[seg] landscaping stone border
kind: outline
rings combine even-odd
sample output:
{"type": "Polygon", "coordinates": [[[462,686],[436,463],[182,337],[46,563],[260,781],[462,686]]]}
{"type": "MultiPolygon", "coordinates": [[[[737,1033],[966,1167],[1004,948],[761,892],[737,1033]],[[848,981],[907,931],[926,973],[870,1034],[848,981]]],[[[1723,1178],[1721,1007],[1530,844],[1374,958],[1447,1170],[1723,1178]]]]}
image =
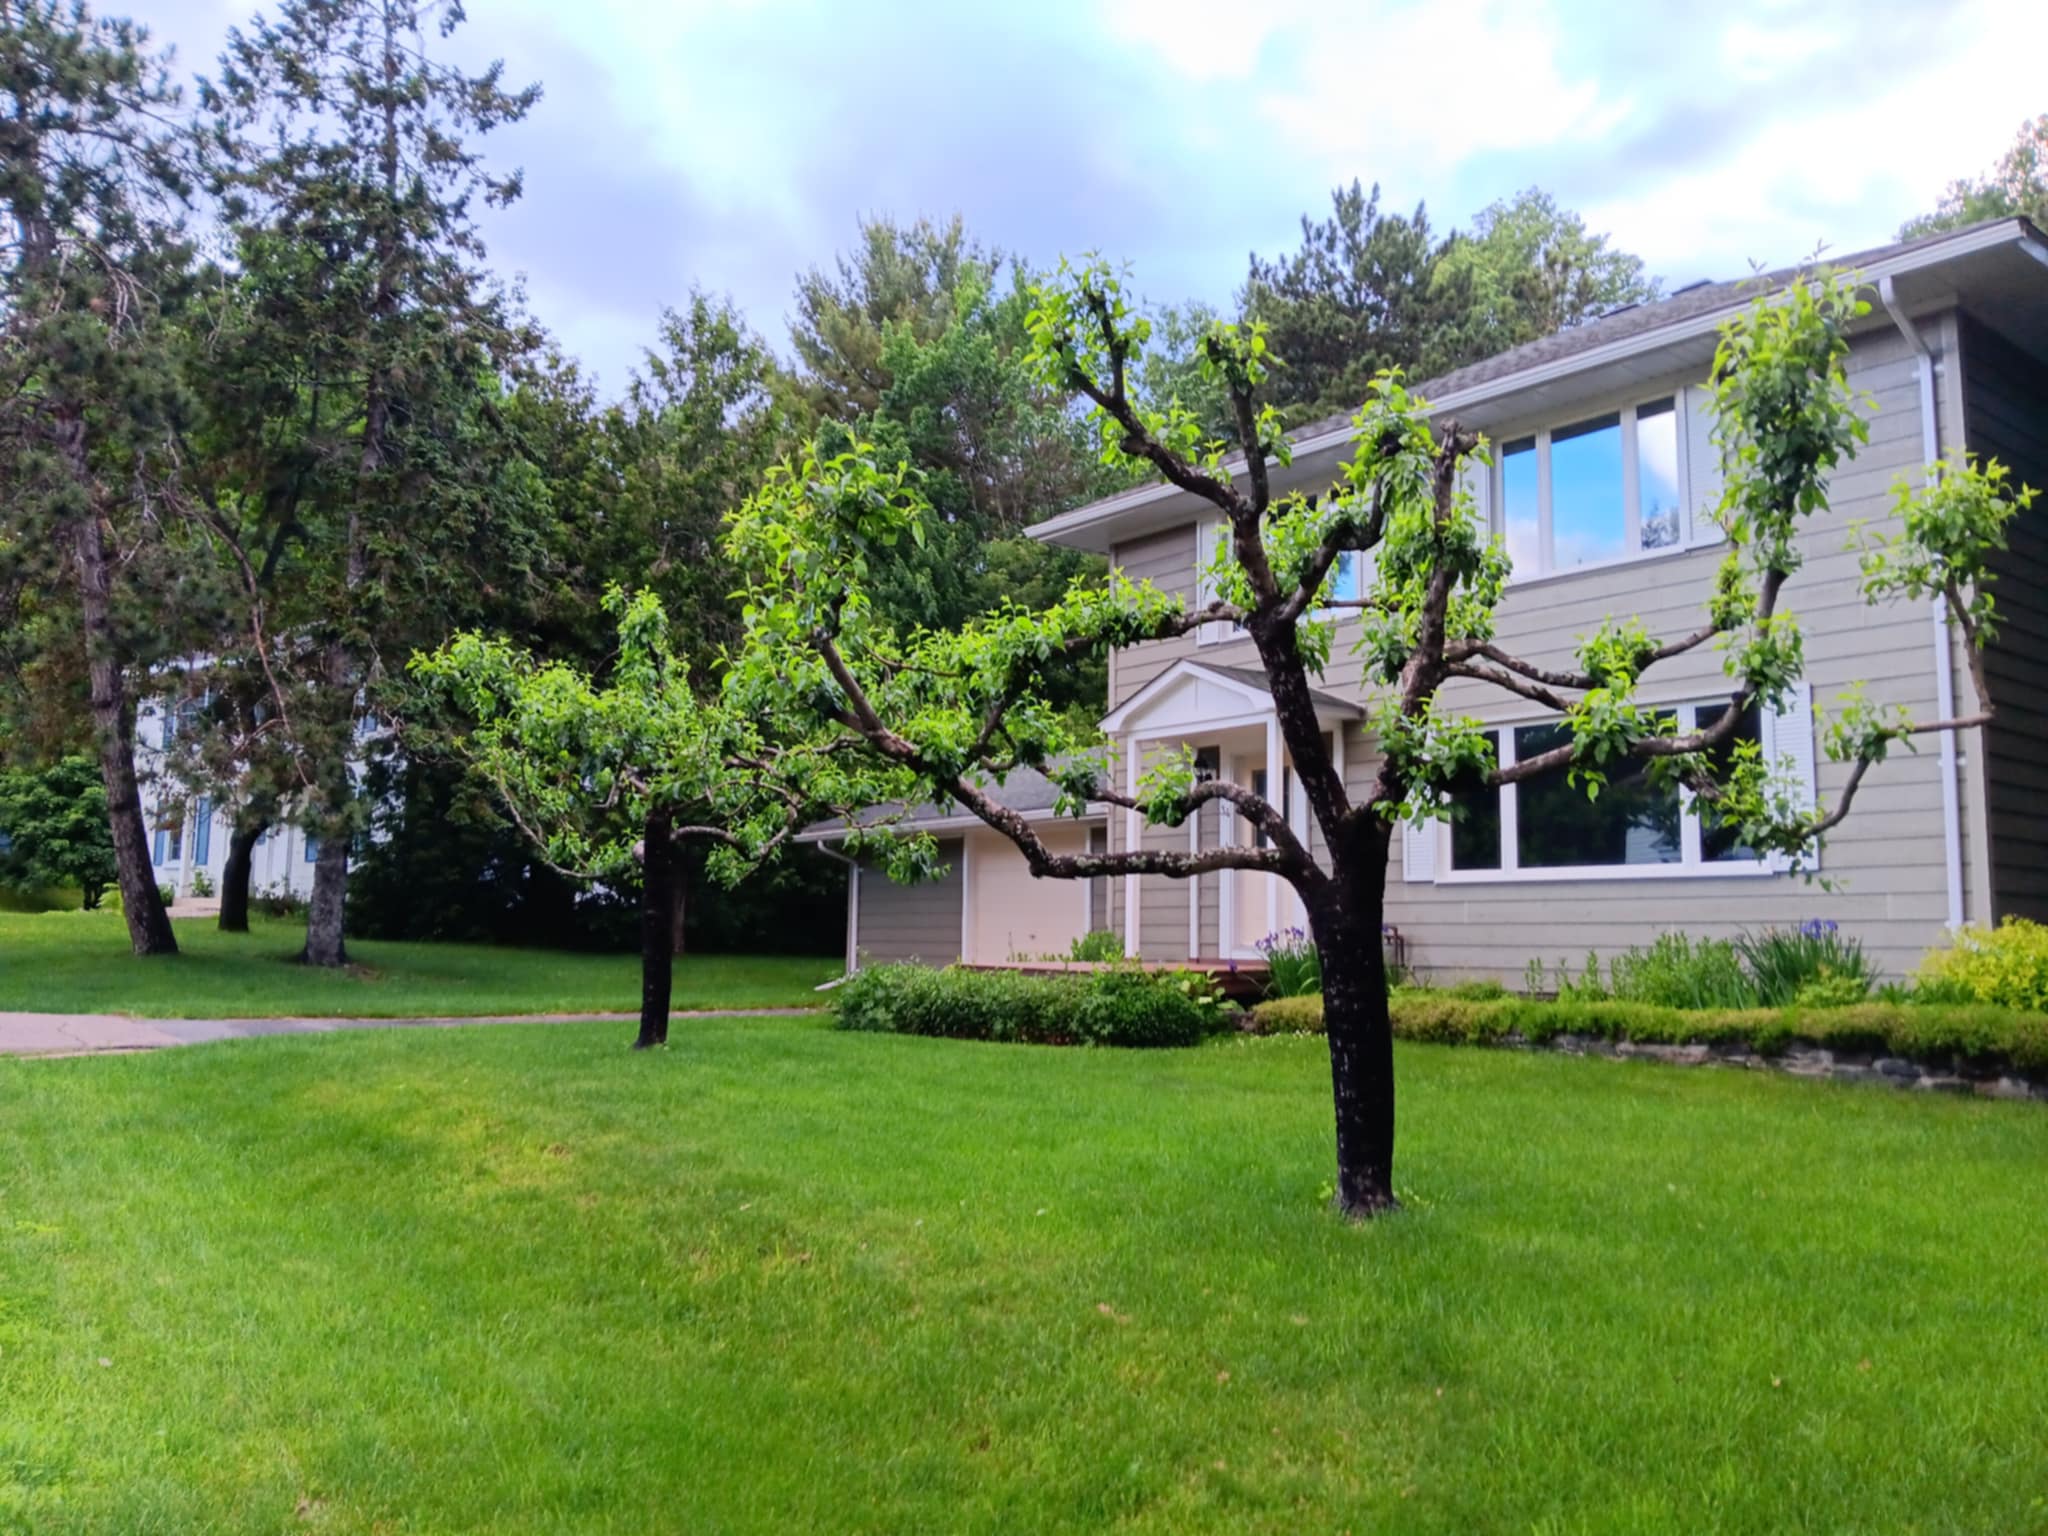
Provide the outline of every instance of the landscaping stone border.
{"type": "Polygon", "coordinates": [[[1989,1098],[2048,1102],[2048,1083],[2009,1070],[1986,1067],[1961,1058],[1942,1062],[1920,1062],[1901,1057],[1837,1050],[1811,1045],[1793,1045],[1779,1055],[1765,1055],[1745,1045],[1675,1044],[1610,1040],[1602,1037],[1564,1033],[1540,1043],[1513,1032],[1500,1037],[1500,1043],[1512,1048],[1621,1059],[1645,1059],[1682,1066],[1724,1065],[1841,1082],[1879,1082],[1903,1089],[1963,1094],[1989,1098]]]}

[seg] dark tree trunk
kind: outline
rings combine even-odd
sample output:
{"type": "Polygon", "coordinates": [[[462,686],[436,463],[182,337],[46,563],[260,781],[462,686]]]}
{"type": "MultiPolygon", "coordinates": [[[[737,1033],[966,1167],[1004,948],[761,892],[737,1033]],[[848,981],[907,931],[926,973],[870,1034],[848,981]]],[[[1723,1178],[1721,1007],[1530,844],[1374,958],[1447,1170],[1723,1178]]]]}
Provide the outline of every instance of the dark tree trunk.
{"type": "MultiPolygon", "coordinates": [[[[88,663],[90,700],[124,915],[135,955],[175,955],[179,950],[151,862],[134,763],[134,716],[115,645],[111,604],[112,572],[97,511],[89,507],[79,517],[73,535],[88,663]]],[[[90,489],[82,420],[60,421],[60,449],[84,493],[90,489]]]]}
{"type": "Polygon", "coordinates": [[[686,954],[686,920],[688,879],[685,871],[679,867],[673,872],[671,886],[673,893],[671,927],[671,954],[677,958],[686,954]]]}
{"type": "Polygon", "coordinates": [[[642,850],[642,902],[641,915],[642,993],[639,1033],[634,1048],[643,1049],[666,1045],[672,996],[673,962],[679,929],[679,866],[668,816],[658,813],[648,816],[642,850]]]}
{"type": "Polygon", "coordinates": [[[1390,1010],[1382,937],[1387,830],[1380,826],[1366,840],[1379,846],[1377,858],[1367,851],[1339,863],[1336,881],[1309,914],[1321,961],[1323,1011],[1332,1071],[1338,1170],[1336,1203],[1347,1216],[1366,1217],[1397,1207],[1392,1178],[1395,1137],[1395,1087],[1390,1010]]]}
{"type": "Polygon", "coordinates": [[[237,821],[231,833],[228,854],[221,877],[218,927],[221,932],[247,933],[249,929],[250,886],[254,847],[267,828],[268,822],[245,823],[237,821]]]}
{"type": "Polygon", "coordinates": [[[312,894],[309,902],[306,939],[301,958],[307,964],[339,968],[347,963],[344,939],[345,902],[350,848],[346,834],[338,829],[334,835],[323,837],[318,845],[312,894]]]}

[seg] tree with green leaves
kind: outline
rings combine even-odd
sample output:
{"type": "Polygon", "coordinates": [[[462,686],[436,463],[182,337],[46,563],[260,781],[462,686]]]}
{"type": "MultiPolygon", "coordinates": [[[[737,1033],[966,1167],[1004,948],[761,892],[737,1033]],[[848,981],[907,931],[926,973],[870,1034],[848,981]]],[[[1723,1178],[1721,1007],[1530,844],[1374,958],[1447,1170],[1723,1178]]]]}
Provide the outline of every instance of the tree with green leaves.
{"type": "MultiPolygon", "coordinates": [[[[474,725],[459,738],[459,749],[493,787],[500,803],[553,869],[584,882],[616,881],[635,873],[653,890],[673,889],[679,849],[706,847],[715,877],[732,883],[781,850],[795,831],[822,816],[849,813],[873,795],[911,786],[910,777],[857,764],[848,744],[805,723],[805,712],[776,702],[753,714],[701,695],[658,597],[612,588],[603,606],[617,620],[617,654],[604,683],[566,662],[542,662],[514,643],[469,632],[413,662],[414,674],[452,700],[474,725]]],[[[643,905],[643,990],[637,1050],[666,1044],[671,999],[670,930],[668,914],[653,903],[643,905]]]]}
{"type": "Polygon", "coordinates": [[[943,225],[924,218],[904,226],[884,217],[861,220],[855,251],[838,255],[833,272],[814,267],[798,278],[791,338],[800,367],[804,392],[818,418],[851,423],[875,412],[894,375],[882,356],[892,331],[904,333],[914,345],[932,342],[953,324],[961,277],[971,267],[989,273],[1000,269],[1004,258],[970,238],[957,214],[943,225]]]}
{"type": "Polygon", "coordinates": [[[1985,177],[1951,181],[1934,212],[1909,220],[1900,229],[1901,240],[1934,234],[1988,220],[2021,216],[2031,219],[2037,226],[2048,228],[2048,112],[2023,123],[2012,146],[1985,177]]]}
{"type": "MultiPolygon", "coordinates": [[[[820,439],[842,448],[857,442],[916,472],[934,513],[924,541],[904,543],[873,570],[871,595],[900,626],[952,627],[1009,599],[1051,602],[1075,575],[1098,568],[1092,557],[1025,538],[1028,524],[1127,485],[1127,477],[1100,462],[1083,419],[1063,393],[1049,387],[1029,363],[1032,272],[971,240],[957,218],[944,226],[866,221],[857,250],[840,258],[835,280],[814,271],[800,285],[796,337],[803,393],[827,415],[820,439]]],[[[1099,670],[1072,678],[1070,704],[1084,715],[1098,714],[1106,681],[1099,670]]]]}
{"type": "Polygon", "coordinates": [[[504,432],[502,377],[533,340],[485,271],[474,208],[516,199],[520,177],[488,172],[469,141],[526,115],[539,88],[507,89],[498,64],[473,75],[434,58],[433,42],[461,23],[461,6],[400,0],[283,0],[276,13],[231,33],[217,79],[202,83],[210,180],[233,244],[237,271],[206,373],[214,451],[198,457],[211,469],[195,495],[200,517],[242,583],[245,642],[237,659],[267,677],[276,728],[292,744],[296,814],[319,840],[304,959],[325,966],[345,963],[344,909],[350,847],[368,817],[355,777],[374,726],[384,650],[426,643],[533,547],[534,484],[504,432]]]}
{"type": "MultiPolygon", "coordinates": [[[[1081,879],[1256,870],[1284,879],[1302,899],[1320,954],[1336,1123],[1338,1205],[1357,1217],[1394,1207],[1395,1087],[1382,923],[1390,839],[1397,823],[1450,816],[1454,792],[1563,774],[1590,796],[1625,768],[1683,784],[1750,848],[1804,854],[1845,817],[1871,769],[1898,743],[1983,724],[1988,713],[1919,723],[1851,697],[1832,723],[1826,747],[1850,772],[1835,804],[1807,809],[1739,725],[1749,712],[1781,701],[1803,671],[1801,631],[1782,598],[1802,562],[1798,533],[1826,504],[1829,475],[1867,435],[1845,373],[1849,326],[1869,308],[1848,280],[1822,275],[1793,282],[1725,326],[1713,373],[1725,492],[1716,516],[1730,546],[1694,631],[1653,637],[1637,620],[1609,621],[1581,639],[1573,666],[1539,666],[1500,645],[1493,625],[1510,562],[1462,487],[1464,470],[1489,452],[1480,435],[1433,414],[1394,372],[1377,375],[1353,421],[1354,456],[1322,495],[1278,492],[1272,481],[1290,454],[1278,409],[1257,399],[1273,362],[1263,326],[1217,326],[1204,341],[1204,364],[1228,392],[1245,452],[1235,463],[1189,410],[1138,405],[1130,381],[1150,332],[1109,267],[1089,263],[1042,289],[1033,316],[1034,355],[1046,378],[1090,405],[1106,459],[1150,471],[1217,512],[1224,524],[1200,606],[1113,572],[1038,610],[1012,605],[948,632],[903,632],[868,597],[875,562],[930,519],[913,478],[860,452],[807,456],[780,469],[733,519],[731,549],[748,571],[747,642],[728,676],[723,707],[741,718],[788,722],[810,752],[853,748],[841,772],[870,768],[898,802],[956,804],[1013,842],[1037,878],[1081,879]],[[1213,621],[1240,624],[1253,641],[1322,852],[1255,786],[1199,775],[1187,752],[1143,764],[1134,792],[1106,745],[1049,703],[1062,673],[1115,647],[1184,634],[1213,621]],[[1205,805],[1226,802],[1261,834],[1256,845],[1057,854],[997,793],[1003,775],[1021,765],[1053,777],[1066,815],[1106,802],[1158,826],[1181,826],[1205,805]],[[1318,721],[1311,690],[1337,639],[1331,609],[1357,612],[1356,648],[1379,695],[1371,720],[1379,757],[1369,790],[1354,796],[1318,721]],[[1493,760],[1480,724],[1445,705],[1443,689],[1474,681],[1554,711],[1565,725],[1557,746],[1504,766],[1493,760]],[[1711,645],[1722,649],[1729,707],[1698,730],[1637,699],[1641,680],[1669,659],[1711,645]],[[1344,556],[1372,557],[1363,596],[1338,598],[1333,575],[1344,556]]],[[[2014,492],[1998,466],[1942,466],[1926,490],[1902,492],[1900,534],[1867,550],[1864,589],[1870,600],[1941,597],[1975,657],[1993,630],[1988,557],[2029,492],[2014,492]]],[[[929,836],[904,835],[913,869],[935,857],[929,836]]]]}
{"type": "Polygon", "coordinates": [[[1357,182],[1333,190],[1331,215],[1325,220],[1301,219],[1301,245],[1296,251],[1268,260],[1253,252],[1241,306],[1246,321],[1263,329],[1286,366],[1261,374],[1262,391],[1290,426],[1350,409],[1366,395],[1371,379],[1387,369],[1432,373],[1450,365],[1434,345],[1444,327],[1434,283],[1435,267],[1444,247],[1421,203],[1410,217],[1382,211],[1379,185],[1367,191],[1357,182]]]}
{"type": "Polygon", "coordinates": [[[1482,209],[1469,231],[1445,248],[1431,277],[1433,292],[1456,334],[1454,366],[1559,332],[1616,309],[1657,299],[1660,283],[1646,275],[1641,258],[1610,247],[1609,236],[1589,232],[1581,215],[1560,207],[1550,194],[1534,187],[1482,209]]]}
{"type": "Polygon", "coordinates": [[[48,593],[62,582],[74,589],[91,718],[127,927],[136,954],[175,954],[176,942],[152,872],[135,767],[135,709],[129,676],[149,662],[146,627],[129,623],[129,610],[160,596],[137,592],[148,585],[171,439],[185,404],[168,356],[165,305],[175,303],[190,264],[176,216],[187,185],[176,135],[167,124],[179,98],[145,32],[129,22],[94,19],[80,0],[0,0],[0,198],[8,228],[0,247],[0,479],[8,488],[0,516],[0,557],[48,593]]]}
{"type": "Polygon", "coordinates": [[[116,883],[118,871],[108,820],[104,784],[97,764],[90,758],[72,755],[42,769],[0,770],[0,885],[29,892],[77,885],[85,910],[97,908],[106,889],[116,883]]]}
{"type": "MultiPolygon", "coordinates": [[[[1244,318],[1265,327],[1275,354],[1287,364],[1267,374],[1261,390],[1291,426],[1353,409],[1378,373],[1395,367],[1417,378],[1438,375],[1659,294],[1639,258],[1618,250],[1542,189],[1533,188],[1483,209],[1469,230],[1438,237],[1423,206],[1407,217],[1381,211],[1379,187],[1366,192],[1356,183],[1333,192],[1330,218],[1302,220],[1302,243],[1295,252],[1266,261],[1254,253],[1241,302],[1244,318]]],[[[1235,442],[1227,411],[1213,434],[1235,442]]],[[[1134,377],[1139,385],[1155,365],[1149,354],[1134,377]]]]}

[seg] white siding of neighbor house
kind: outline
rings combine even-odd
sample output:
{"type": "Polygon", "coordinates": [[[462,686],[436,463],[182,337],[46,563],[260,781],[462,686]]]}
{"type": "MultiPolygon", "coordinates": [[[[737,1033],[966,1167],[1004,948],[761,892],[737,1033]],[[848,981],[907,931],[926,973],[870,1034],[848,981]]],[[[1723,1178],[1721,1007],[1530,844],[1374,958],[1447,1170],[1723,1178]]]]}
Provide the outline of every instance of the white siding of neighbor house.
{"type": "Polygon", "coordinates": [[[881,868],[864,863],[859,884],[858,946],[862,963],[918,960],[933,964],[946,965],[959,959],[962,939],[962,841],[957,837],[939,843],[939,857],[947,866],[945,875],[931,881],[910,885],[894,883],[881,868]]]}
{"type": "MultiPolygon", "coordinates": [[[[1943,937],[1947,906],[1938,750],[1928,741],[1918,753],[1898,753],[1870,774],[1849,818],[1828,842],[1821,869],[1835,891],[1787,874],[1429,884],[1403,881],[1398,835],[1389,876],[1387,917],[1407,936],[1411,961],[1426,973],[1519,978],[1527,960],[1570,957],[1575,968],[1590,947],[1606,956],[1672,928],[1717,935],[1815,917],[1835,918],[1896,977],[1943,937]]],[[[1802,621],[1815,716],[1824,716],[1836,694],[1860,679],[1873,701],[1903,703],[1921,720],[1936,717],[1935,669],[1928,609],[1917,602],[1872,609],[1860,594],[1851,522],[1888,528],[1895,482],[1920,475],[1922,438],[1916,365],[1902,337],[1887,328],[1858,336],[1850,362],[1851,384],[1874,397],[1868,446],[1833,478],[1831,508],[1801,536],[1807,565],[1786,584],[1784,603],[1802,621]]],[[[1498,613],[1500,643],[1537,662],[1569,663],[1575,639],[1609,616],[1638,615],[1653,635],[1676,636],[1698,627],[1721,550],[1716,545],[1512,587],[1498,613]]],[[[1248,639],[1205,645],[1190,637],[1132,647],[1112,659],[1112,708],[1182,657],[1226,665],[1258,665],[1248,639]]],[[[1192,524],[1120,545],[1114,559],[1127,574],[1188,596],[1195,586],[1196,533],[1192,524]]],[[[1641,692],[1646,702],[1682,702],[1726,695],[1721,652],[1707,647],[1654,669],[1641,692]]],[[[1989,885],[1981,838],[1982,797],[1969,756],[1980,749],[1975,738],[1962,742],[1967,918],[1981,922],[1989,885]]],[[[1186,895],[1165,898],[1154,917],[1155,888],[1171,882],[1146,880],[1141,938],[1146,958],[1170,959],[1186,954],[1186,895]]],[[[1445,704],[1491,724],[1534,719],[1532,707],[1479,683],[1448,687],[1445,704]]],[[[1322,687],[1347,696],[1365,694],[1346,624],[1322,687]]],[[[1942,446],[1951,452],[1961,443],[1961,385],[1951,366],[1940,382],[1942,446]]],[[[1366,793],[1377,764],[1363,730],[1346,732],[1347,777],[1355,797],[1366,793]]],[[[1956,357],[1957,324],[1945,317],[1922,323],[1924,337],[1946,359],[1956,357]]],[[[1817,790],[1825,801],[1837,794],[1847,770],[1820,757],[1817,790]]],[[[1147,844],[1185,846],[1185,828],[1148,832],[1147,844]]],[[[1957,667],[1958,708],[1970,706],[1967,678],[1957,667]]],[[[1111,817],[1112,846],[1121,846],[1122,817],[1111,817]]]]}
{"type": "MultiPolygon", "coordinates": [[[[225,807],[209,806],[206,859],[199,859],[201,838],[198,823],[201,802],[169,781],[162,770],[164,717],[159,700],[146,700],[137,708],[137,766],[144,823],[156,881],[174,890],[174,907],[192,902],[195,879],[202,875],[216,900],[225,871],[233,830],[232,819],[225,807]],[[156,862],[157,832],[181,828],[179,856],[156,862]]],[[[270,827],[252,849],[250,883],[251,896],[288,895],[304,900],[311,895],[314,865],[305,855],[305,834],[300,828],[284,822],[270,827]]]]}
{"type": "Polygon", "coordinates": [[[1973,321],[1964,321],[1961,348],[1966,442],[1971,452],[2003,462],[2018,481],[2041,490],[2044,497],[2009,525],[2009,549],[1998,563],[1998,580],[1992,590],[2000,615],[1997,637],[1984,659],[1997,715],[1989,730],[1982,777],[1986,781],[1991,848],[1991,903],[1996,914],[2048,920],[2048,489],[2048,369],[1973,321]]]}

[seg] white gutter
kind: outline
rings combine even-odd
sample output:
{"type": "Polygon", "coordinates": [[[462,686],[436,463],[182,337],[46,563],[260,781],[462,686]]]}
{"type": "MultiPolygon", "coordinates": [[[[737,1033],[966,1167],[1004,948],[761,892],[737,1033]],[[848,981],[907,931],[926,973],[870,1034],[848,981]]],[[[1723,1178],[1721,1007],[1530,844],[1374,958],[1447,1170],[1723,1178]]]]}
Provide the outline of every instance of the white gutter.
{"type": "MultiPolygon", "coordinates": [[[[1932,483],[1941,455],[1936,384],[1936,358],[1898,302],[1890,274],[1879,278],[1878,293],[1883,306],[1917,358],[1922,432],[1923,483],[1932,483]]],[[[1939,732],[1939,745],[1948,925],[1952,930],[1961,928],[1965,922],[1961,836],[1958,752],[1954,730],[1939,732]]],[[[1938,594],[1929,603],[1938,716],[1948,720],[1956,717],[1952,638],[1945,598],[1938,594]]]]}
{"type": "MultiPolygon", "coordinates": [[[[988,824],[970,812],[933,820],[906,819],[901,821],[876,823],[855,828],[835,826],[810,830],[797,834],[791,841],[800,844],[819,846],[842,840],[852,831],[879,834],[914,834],[926,832],[943,832],[979,828],[988,824]]],[[[1080,825],[1106,820],[1109,808],[1104,802],[1091,802],[1081,816],[1068,816],[1051,807],[1019,813],[1027,824],[1064,821],[1080,825]]]]}

